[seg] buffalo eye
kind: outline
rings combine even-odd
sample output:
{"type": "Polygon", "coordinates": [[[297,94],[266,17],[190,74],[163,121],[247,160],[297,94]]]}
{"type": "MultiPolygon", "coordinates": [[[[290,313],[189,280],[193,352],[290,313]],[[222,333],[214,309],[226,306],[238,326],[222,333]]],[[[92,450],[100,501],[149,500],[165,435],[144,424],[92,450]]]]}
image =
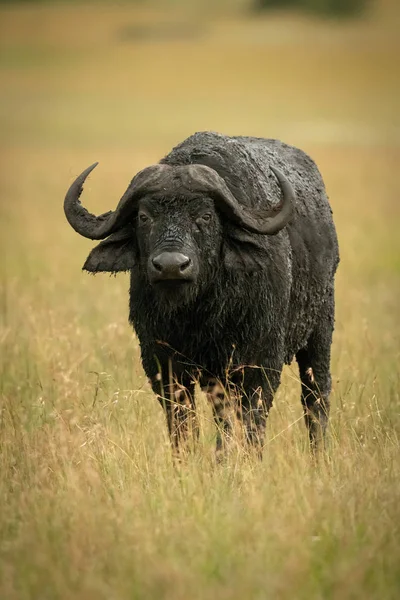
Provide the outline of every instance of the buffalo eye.
{"type": "Polygon", "coordinates": [[[147,214],[143,212],[139,212],[138,217],[138,219],[141,224],[145,224],[149,222],[150,218],[147,214]]]}
{"type": "Polygon", "coordinates": [[[210,222],[212,217],[211,213],[204,213],[195,221],[198,223],[208,223],[210,222]]]}

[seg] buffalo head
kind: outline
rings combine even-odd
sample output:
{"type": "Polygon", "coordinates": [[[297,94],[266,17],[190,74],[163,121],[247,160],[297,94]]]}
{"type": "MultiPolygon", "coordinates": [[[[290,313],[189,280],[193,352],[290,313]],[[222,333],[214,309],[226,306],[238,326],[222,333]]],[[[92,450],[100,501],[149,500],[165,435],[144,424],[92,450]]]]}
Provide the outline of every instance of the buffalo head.
{"type": "Polygon", "coordinates": [[[236,232],[236,240],[240,239],[239,230],[248,243],[252,233],[267,235],[274,235],[284,227],[291,218],[295,194],[291,186],[282,173],[271,166],[282,190],[282,199],[275,209],[248,208],[238,202],[221,176],[211,167],[198,164],[179,166],[160,164],[145,168],[134,177],[115,210],[96,216],[88,212],[79,201],[84,182],[97,163],[84,171],[73,183],[67,193],[64,204],[65,214],[72,227],[83,236],[95,240],[103,240],[89,255],[83,268],[92,272],[106,271],[113,272],[130,270],[137,265],[148,283],[158,294],[172,296],[181,302],[197,293],[200,286],[210,281],[220,265],[219,257],[224,256],[224,225],[236,232]]]}

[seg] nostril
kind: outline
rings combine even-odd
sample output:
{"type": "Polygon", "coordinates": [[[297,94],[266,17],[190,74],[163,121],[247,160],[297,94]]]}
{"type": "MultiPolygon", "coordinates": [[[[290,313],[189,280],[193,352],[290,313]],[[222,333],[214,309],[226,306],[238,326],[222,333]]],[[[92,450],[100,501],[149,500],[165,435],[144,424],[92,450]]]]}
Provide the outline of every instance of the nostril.
{"type": "Polygon", "coordinates": [[[172,252],[164,251],[151,258],[150,264],[150,268],[153,275],[157,280],[180,279],[184,279],[188,277],[191,272],[192,260],[187,255],[177,252],[172,252]]]}
{"type": "Polygon", "coordinates": [[[162,264],[156,259],[158,258],[153,258],[152,261],[152,263],[156,270],[160,272],[162,271],[162,264]]]}
{"type": "Polygon", "coordinates": [[[180,264],[179,268],[181,272],[185,271],[190,265],[191,264],[191,260],[190,258],[186,258],[186,260],[180,264]]]}

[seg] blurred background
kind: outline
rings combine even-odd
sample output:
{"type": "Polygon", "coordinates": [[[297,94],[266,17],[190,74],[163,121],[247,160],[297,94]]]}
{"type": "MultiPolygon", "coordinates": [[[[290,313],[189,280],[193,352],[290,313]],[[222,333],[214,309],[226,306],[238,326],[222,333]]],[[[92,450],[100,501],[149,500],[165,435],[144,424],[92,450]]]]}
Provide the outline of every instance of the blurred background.
{"type": "MultiPolygon", "coordinates": [[[[205,597],[250,598],[252,586],[261,581],[280,598],[397,598],[399,557],[398,458],[400,430],[399,366],[400,220],[399,185],[400,133],[400,3],[396,0],[172,0],[31,2],[0,1],[0,242],[2,248],[0,279],[0,469],[0,538],[7,541],[0,553],[7,575],[0,587],[2,598],[51,597],[79,598],[71,592],[77,580],[86,590],[80,598],[164,597],[172,599],[205,597]],[[268,478],[246,471],[221,487],[193,471],[186,488],[179,486],[170,465],[164,418],[143,377],[137,340],[128,326],[128,275],[90,277],[80,269],[93,244],[74,233],[65,220],[62,206],[67,187],[82,170],[95,161],[101,162],[86,184],[82,202],[96,214],[113,209],[136,171],[159,160],[184,138],[199,130],[277,138],[304,149],[316,161],[324,177],[337,225],[341,255],[337,281],[337,316],[333,350],[332,436],[338,470],[318,479],[317,495],[310,484],[296,367],[287,368],[268,425],[268,478]],[[325,545],[305,545],[317,521],[330,537],[325,545]],[[236,511],[242,489],[240,477],[259,491],[236,511]],[[221,596],[217,575],[224,569],[234,591],[221,596]],[[194,574],[186,570],[186,557],[205,561],[194,574]],[[129,536],[136,524],[143,543],[139,552],[129,536]],[[253,535],[242,556],[233,540],[253,535]],[[186,500],[186,493],[199,501],[181,520],[186,500]],[[124,547],[129,547],[139,566],[133,575],[124,547]],[[314,559],[316,588],[309,587],[310,557],[314,559]],[[128,588],[132,577],[145,596],[133,596],[128,588]],[[273,481],[274,497],[261,481],[273,481]],[[215,491],[215,505],[208,503],[211,486],[215,491]],[[220,531],[215,514],[227,525],[220,531]],[[223,553],[217,554],[222,540],[227,541],[223,553]],[[236,495],[229,505],[229,489],[236,495]]],[[[212,453],[214,431],[205,425],[204,449],[212,453]]]]}
{"type": "Polygon", "coordinates": [[[40,3],[32,1],[1,3],[1,64],[2,88],[1,113],[2,147],[34,147],[43,152],[83,152],[93,149],[98,153],[139,152],[166,152],[170,146],[196,130],[212,129],[231,134],[250,134],[279,138],[298,145],[345,146],[370,147],[375,144],[386,147],[398,145],[398,30],[400,9],[396,0],[226,0],[203,2],[193,0],[102,2],[59,2],[40,3]]]}

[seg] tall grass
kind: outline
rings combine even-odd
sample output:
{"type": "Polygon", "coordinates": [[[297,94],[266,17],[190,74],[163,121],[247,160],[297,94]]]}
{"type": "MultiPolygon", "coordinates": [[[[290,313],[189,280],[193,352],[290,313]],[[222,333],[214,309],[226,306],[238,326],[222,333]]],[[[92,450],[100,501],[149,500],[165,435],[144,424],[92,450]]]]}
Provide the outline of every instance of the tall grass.
{"type": "Polygon", "coordinates": [[[0,304],[0,597],[10,599],[122,599],[127,598],[204,599],[398,598],[400,589],[399,344],[398,304],[400,256],[397,164],[400,156],[396,130],[398,97],[397,58],[399,47],[396,26],[382,20],[333,27],[281,18],[207,21],[201,39],[128,42],[118,34],[129,23],[149,23],[154,14],[128,7],[48,7],[4,10],[0,15],[2,45],[0,116],[2,270],[0,304]],[[164,418],[142,371],[137,339],[127,324],[128,278],[88,277],[79,270],[92,244],[76,236],[62,215],[62,198],[74,175],[96,159],[102,163],[85,187],[85,203],[97,213],[113,208],[135,171],[157,160],[185,136],[199,129],[280,137],[305,149],[316,159],[326,180],[338,229],[342,258],[337,280],[337,316],[332,363],[334,384],[329,450],[316,465],[309,460],[296,365],[286,368],[269,422],[264,461],[260,465],[237,452],[225,466],[213,464],[214,436],[209,408],[200,395],[201,438],[198,449],[179,467],[171,459],[164,418]]]}

